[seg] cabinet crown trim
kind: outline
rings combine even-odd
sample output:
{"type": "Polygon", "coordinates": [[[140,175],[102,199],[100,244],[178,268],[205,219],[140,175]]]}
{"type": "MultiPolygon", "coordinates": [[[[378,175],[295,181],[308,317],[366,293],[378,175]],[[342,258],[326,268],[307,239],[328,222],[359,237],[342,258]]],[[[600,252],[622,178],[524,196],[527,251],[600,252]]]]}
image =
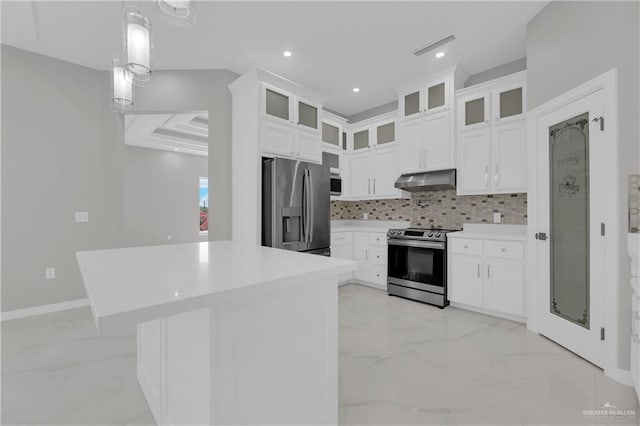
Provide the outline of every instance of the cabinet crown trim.
{"type": "Polygon", "coordinates": [[[232,93],[240,87],[250,82],[254,83],[263,82],[277,87],[309,101],[319,104],[323,104],[327,99],[327,97],[288,79],[284,77],[261,68],[253,68],[245,73],[228,85],[229,88],[232,93]]]}
{"type": "Polygon", "coordinates": [[[522,83],[526,85],[527,70],[524,70],[501,77],[457,90],[455,92],[456,97],[475,94],[476,92],[480,92],[490,90],[496,86],[506,85],[510,83],[522,83]]]}

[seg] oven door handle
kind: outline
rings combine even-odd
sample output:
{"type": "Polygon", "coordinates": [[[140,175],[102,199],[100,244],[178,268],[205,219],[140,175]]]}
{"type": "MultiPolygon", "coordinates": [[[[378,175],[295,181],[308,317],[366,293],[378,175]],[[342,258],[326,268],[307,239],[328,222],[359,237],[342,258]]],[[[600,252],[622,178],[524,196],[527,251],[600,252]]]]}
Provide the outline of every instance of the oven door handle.
{"type": "Polygon", "coordinates": [[[418,241],[416,240],[391,239],[390,239],[389,238],[388,243],[389,246],[401,246],[421,248],[445,249],[445,243],[441,242],[418,241]]]}

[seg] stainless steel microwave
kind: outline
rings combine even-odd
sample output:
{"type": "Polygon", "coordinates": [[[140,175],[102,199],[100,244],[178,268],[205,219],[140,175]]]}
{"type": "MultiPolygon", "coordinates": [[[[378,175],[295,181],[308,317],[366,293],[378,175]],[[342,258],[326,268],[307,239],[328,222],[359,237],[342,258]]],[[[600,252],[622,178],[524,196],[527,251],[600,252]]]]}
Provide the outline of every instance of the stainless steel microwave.
{"type": "Polygon", "coordinates": [[[342,179],[339,174],[334,173],[330,173],[330,195],[338,196],[342,194],[342,179]]]}

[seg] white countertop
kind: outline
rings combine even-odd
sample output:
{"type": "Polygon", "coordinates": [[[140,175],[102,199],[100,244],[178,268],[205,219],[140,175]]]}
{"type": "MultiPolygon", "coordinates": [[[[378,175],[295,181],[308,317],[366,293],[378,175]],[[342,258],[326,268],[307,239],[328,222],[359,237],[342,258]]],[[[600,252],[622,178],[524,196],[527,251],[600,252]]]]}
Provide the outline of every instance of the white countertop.
{"type": "Polygon", "coordinates": [[[305,277],[330,278],[356,269],[356,263],[351,261],[306,254],[230,241],[206,242],[77,252],[77,257],[83,281],[98,329],[131,325],[213,305],[223,302],[231,297],[259,297],[261,291],[269,291],[293,285],[304,285],[305,277]]]}
{"type": "Polygon", "coordinates": [[[396,221],[374,220],[331,220],[331,232],[338,232],[361,231],[368,231],[372,232],[381,231],[386,231],[390,229],[401,229],[410,227],[410,221],[396,221]]]}
{"type": "Polygon", "coordinates": [[[526,241],[527,237],[526,233],[527,229],[526,225],[489,224],[488,224],[464,224],[462,231],[453,232],[447,233],[447,238],[458,238],[481,239],[494,239],[510,241],[526,241]]]}

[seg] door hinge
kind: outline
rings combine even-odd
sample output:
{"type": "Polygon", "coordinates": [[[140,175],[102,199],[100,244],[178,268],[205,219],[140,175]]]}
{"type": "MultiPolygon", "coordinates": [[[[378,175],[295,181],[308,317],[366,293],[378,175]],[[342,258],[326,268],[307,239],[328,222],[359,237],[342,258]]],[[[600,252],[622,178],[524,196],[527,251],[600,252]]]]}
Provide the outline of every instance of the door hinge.
{"type": "Polygon", "coordinates": [[[605,236],[605,223],[603,222],[601,222],[600,231],[601,229],[601,236],[605,236]]]}
{"type": "Polygon", "coordinates": [[[603,131],[604,131],[604,117],[600,116],[593,119],[592,122],[596,122],[599,121],[600,123],[600,130],[603,131]]]}
{"type": "Polygon", "coordinates": [[[601,327],[600,333],[600,337],[601,341],[604,341],[605,339],[605,328],[603,327],[601,327]]]}

